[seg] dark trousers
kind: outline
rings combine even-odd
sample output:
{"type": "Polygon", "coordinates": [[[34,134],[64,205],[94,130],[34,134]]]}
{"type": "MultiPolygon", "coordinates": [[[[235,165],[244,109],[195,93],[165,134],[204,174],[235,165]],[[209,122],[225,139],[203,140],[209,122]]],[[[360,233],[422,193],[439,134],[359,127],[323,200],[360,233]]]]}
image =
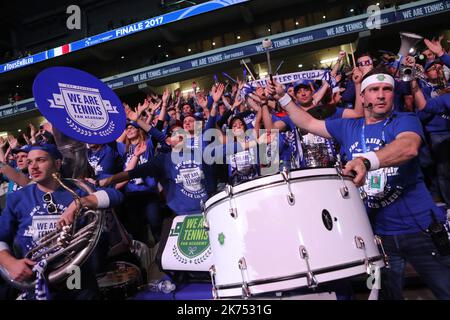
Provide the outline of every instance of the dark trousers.
{"type": "Polygon", "coordinates": [[[380,298],[388,300],[404,300],[403,293],[405,263],[409,262],[420,276],[428,287],[438,299],[450,300],[450,256],[442,256],[437,252],[436,248],[429,235],[424,232],[416,233],[391,236],[381,236],[384,249],[388,257],[390,268],[383,268],[381,272],[381,285],[380,298]]]}
{"type": "Polygon", "coordinates": [[[450,208],[450,133],[440,135],[436,134],[430,136],[431,148],[433,153],[433,157],[436,163],[437,183],[441,195],[448,208],[450,208]]]}

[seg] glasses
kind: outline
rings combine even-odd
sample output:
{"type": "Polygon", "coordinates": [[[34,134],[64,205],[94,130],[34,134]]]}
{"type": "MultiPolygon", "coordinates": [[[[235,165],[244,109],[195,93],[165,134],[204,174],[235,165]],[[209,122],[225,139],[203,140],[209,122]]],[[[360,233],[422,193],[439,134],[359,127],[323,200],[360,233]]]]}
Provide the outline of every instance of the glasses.
{"type": "Polygon", "coordinates": [[[45,193],[42,198],[43,200],[47,205],[47,212],[50,214],[54,214],[58,212],[57,207],[53,200],[51,193],[45,193]]]}
{"type": "Polygon", "coordinates": [[[357,66],[361,67],[366,66],[371,66],[373,62],[371,61],[373,60],[367,60],[363,61],[357,62],[357,66]]]}

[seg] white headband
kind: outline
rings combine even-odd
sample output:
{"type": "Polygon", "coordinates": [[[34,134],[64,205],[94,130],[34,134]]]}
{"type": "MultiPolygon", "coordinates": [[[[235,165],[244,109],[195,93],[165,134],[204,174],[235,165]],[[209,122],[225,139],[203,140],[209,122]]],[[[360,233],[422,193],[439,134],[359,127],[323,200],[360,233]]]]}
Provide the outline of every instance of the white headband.
{"type": "Polygon", "coordinates": [[[377,83],[383,83],[390,84],[393,88],[395,85],[394,79],[391,75],[383,74],[379,73],[381,74],[375,74],[368,77],[362,81],[361,88],[361,92],[365,90],[365,88],[372,84],[377,83]]]}

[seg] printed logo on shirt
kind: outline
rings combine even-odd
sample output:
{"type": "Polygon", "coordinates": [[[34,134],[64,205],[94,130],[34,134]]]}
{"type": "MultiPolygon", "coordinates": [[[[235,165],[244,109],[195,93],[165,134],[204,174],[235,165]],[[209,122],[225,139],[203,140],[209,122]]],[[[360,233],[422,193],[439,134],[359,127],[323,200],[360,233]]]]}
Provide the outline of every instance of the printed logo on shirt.
{"type": "Polygon", "coordinates": [[[102,165],[99,164],[100,158],[96,156],[93,156],[89,158],[88,161],[91,167],[94,169],[95,173],[96,176],[103,172],[103,168],[102,165]]]}
{"type": "Polygon", "coordinates": [[[230,170],[230,179],[233,184],[241,182],[250,180],[258,175],[256,168],[256,160],[252,149],[233,154],[229,156],[230,170]]]}
{"type": "Polygon", "coordinates": [[[183,162],[177,165],[176,168],[179,173],[176,178],[176,183],[182,185],[182,193],[191,198],[200,199],[206,196],[205,189],[203,183],[205,176],[199,165],[191,161],[183,162]]]}
{"type": "Polygon", "coordinates": [[[34,215],[32,221],[31,225],[24,235],[32,237],[33,241],[37,241],[38,239],[55,230],[56,228],[56,224],[59,218],[59,215],[34,215]]]}
{"type": "MultiPolygon", "coordinates": [[[[127,158],[125,162],[125,166],[127,166],[131,160],[133,156],[135,147],[133,145],[130,149],[129,153],[127,154],[127,158]]],[[[144,183],[144,180],[141,178],[136,178],[129,181],[129,183],[139,185],[144,183]]],[[[144,154],[140,156],[138,162],[136,166],[144,163],[148,162],[147,158],[145,156],[145,152],[144,154]]]]}
{"type": "MultiPolygon", "coordinates": [[[[386,207],[398,199],[403,192],[403,186],[393,183],[393,178],[399,174],[398,171],[399,167],[386,167],[375,171],[371,171],[367,174],[365,184],[362,188],[367,195],[366,203],[369,208],[376,209],[386,207]],[[379,172],[379,174],[375,173],[379,172]]],[[[375,151],[380,149],[381,139],[373,138],[366,138],[366,145],[377,145],[374,147],[368,147],[368,150],[375,151]]],[[[352,153],[353,159],[363,154],[362,150],[359,146],[360,142],[356,142],[350,146],[350,150],[352,153]]]]}

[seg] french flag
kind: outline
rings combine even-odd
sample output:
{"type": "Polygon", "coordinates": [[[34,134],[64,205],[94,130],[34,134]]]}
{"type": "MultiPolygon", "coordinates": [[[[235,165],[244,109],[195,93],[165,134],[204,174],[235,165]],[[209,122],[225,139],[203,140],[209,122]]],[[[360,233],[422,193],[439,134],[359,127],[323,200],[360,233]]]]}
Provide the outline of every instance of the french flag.
{"type": "Polygon", "coordinates": [[[66,44],[59,47],[52,49],[48,50],[47,53],[48,58],[51,58],[66,54],[67,53],[71,52],[71,48],[70,44],[66,44]]]}

